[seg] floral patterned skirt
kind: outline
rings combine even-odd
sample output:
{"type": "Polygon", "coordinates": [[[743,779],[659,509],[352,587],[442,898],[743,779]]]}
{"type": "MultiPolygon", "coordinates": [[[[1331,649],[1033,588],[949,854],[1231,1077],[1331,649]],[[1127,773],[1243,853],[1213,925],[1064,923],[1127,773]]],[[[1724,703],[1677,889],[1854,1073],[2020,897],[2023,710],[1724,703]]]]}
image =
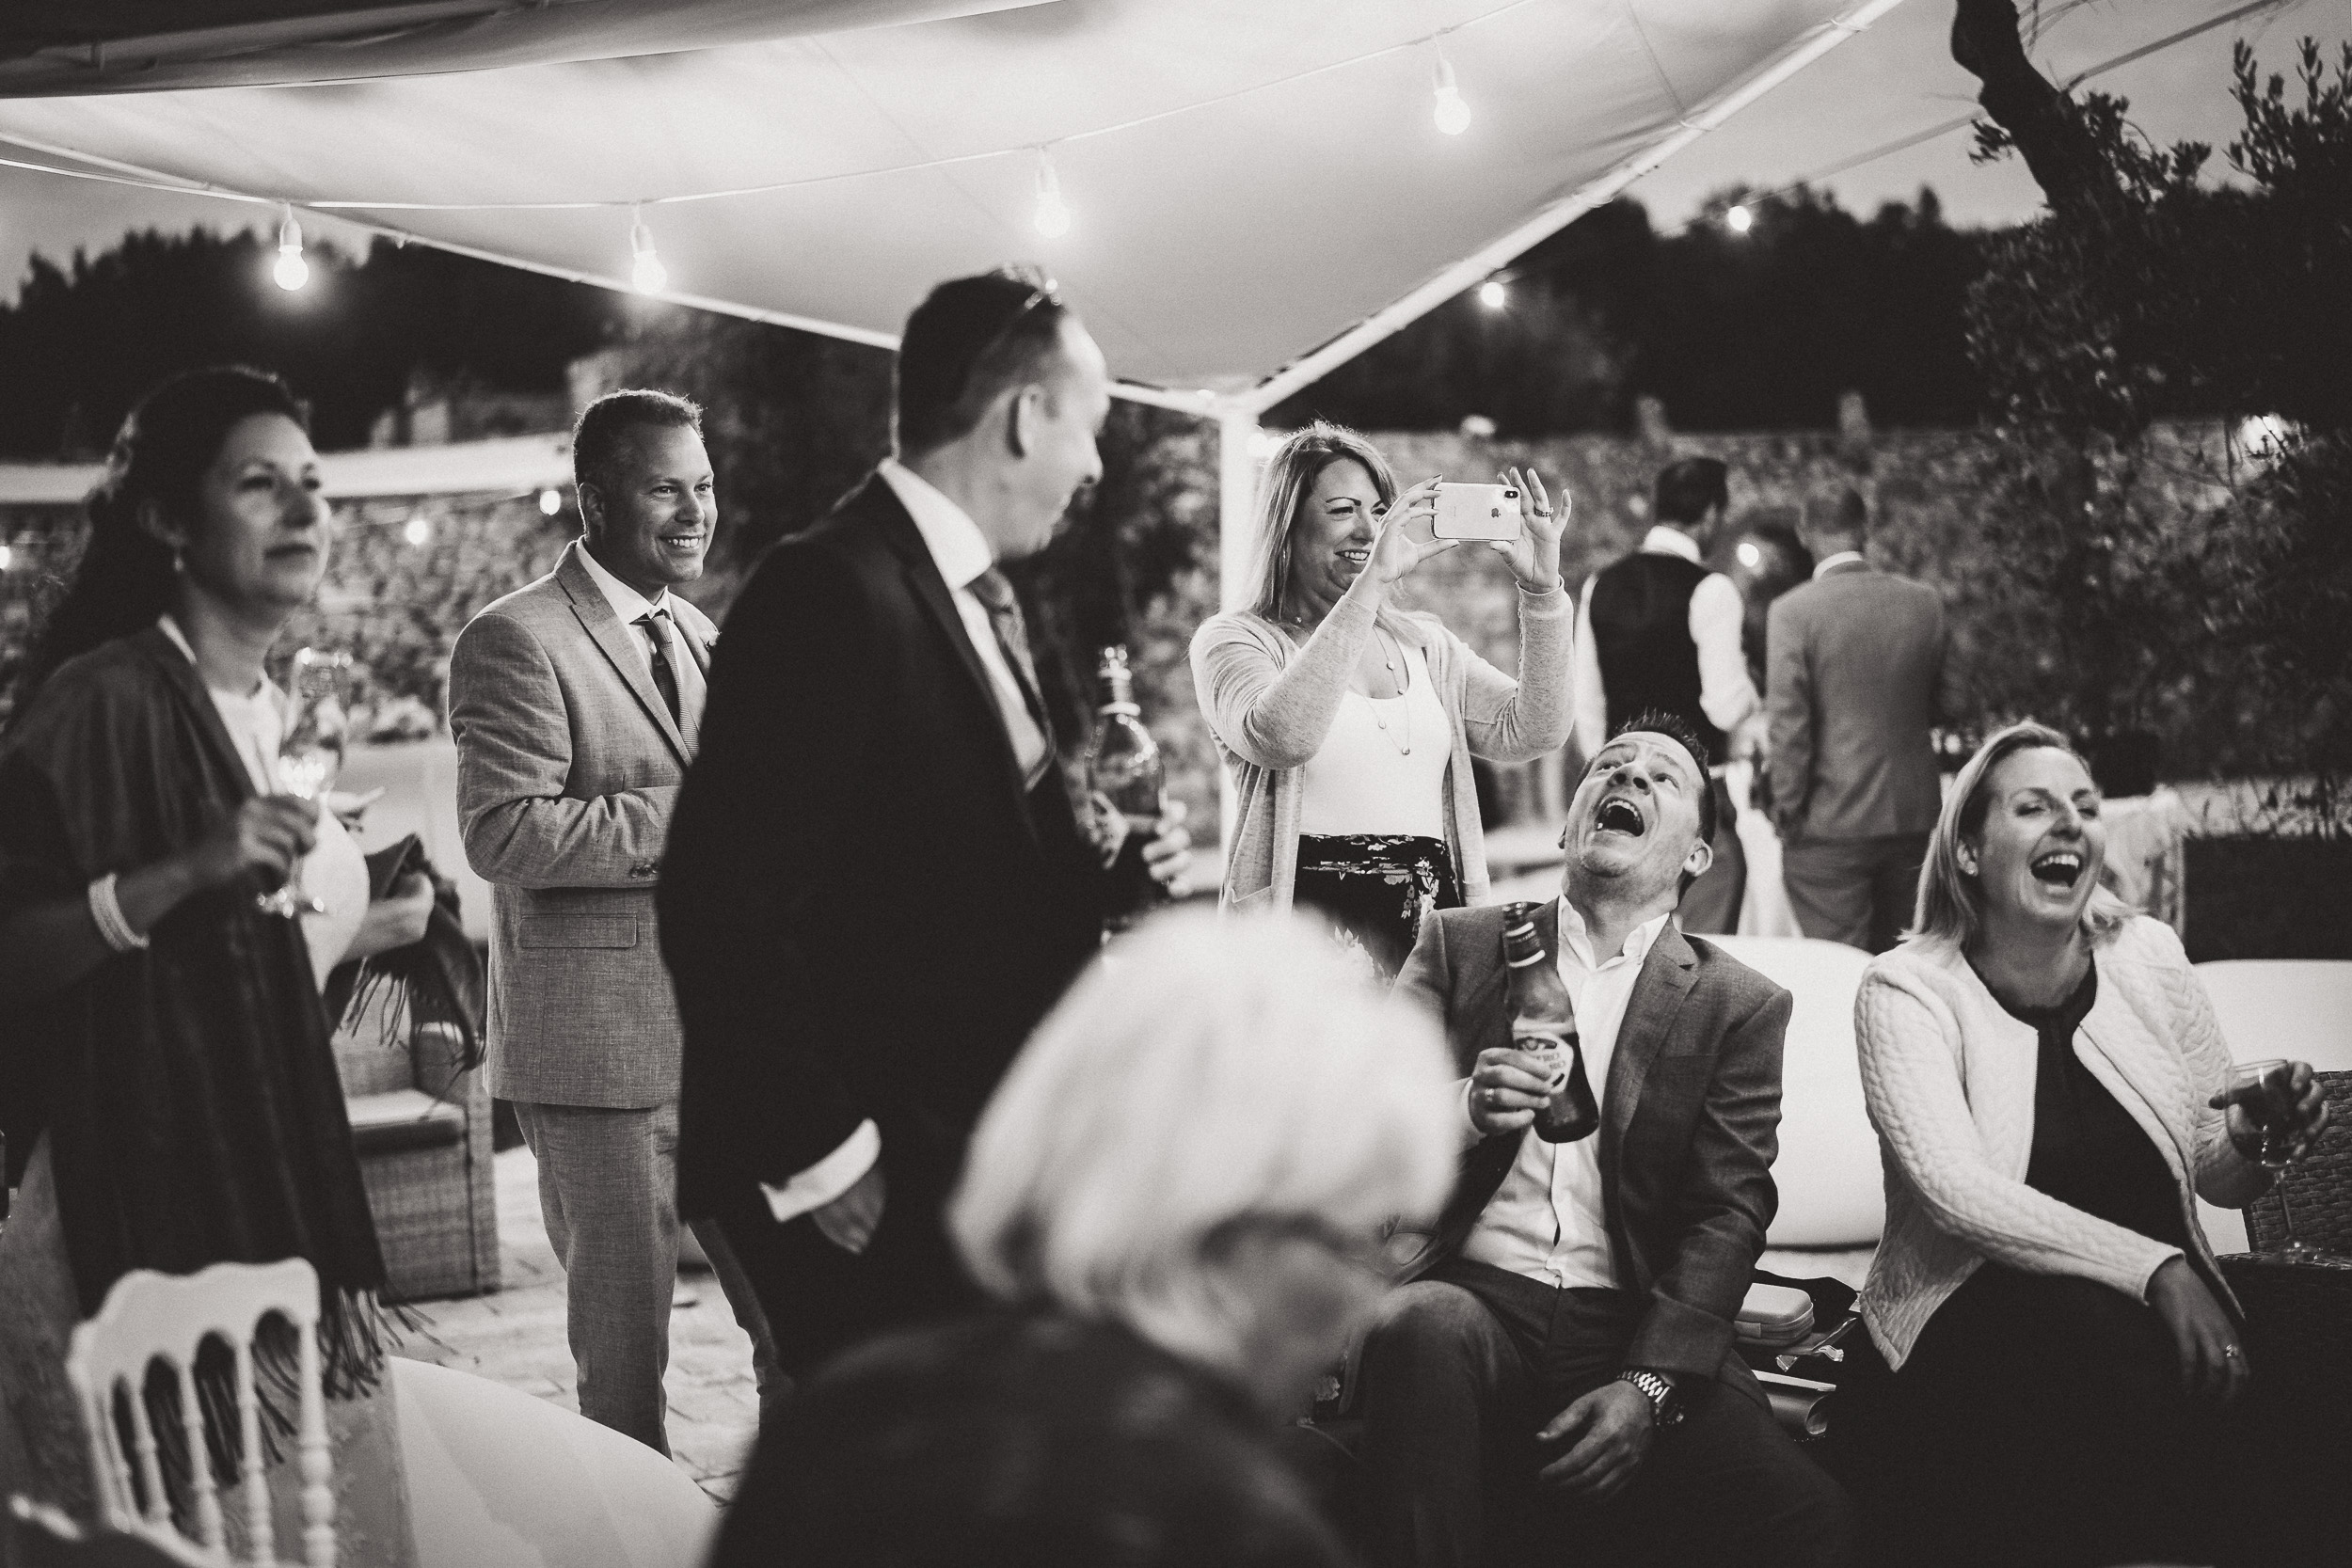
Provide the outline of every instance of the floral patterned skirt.
{"type": "Polygon", "coordinates": [[[1383,983],[1392,979],[1411,951],[1425,914],[1431,910],[1457,908],[1464,902],[1449,849],[1439,838],[1406,835],[1305,835],[1300,838],[1293,900],[1295,908],[1318,911],[1329,919],[1343,942],[1361,950],[1383,983]]]}

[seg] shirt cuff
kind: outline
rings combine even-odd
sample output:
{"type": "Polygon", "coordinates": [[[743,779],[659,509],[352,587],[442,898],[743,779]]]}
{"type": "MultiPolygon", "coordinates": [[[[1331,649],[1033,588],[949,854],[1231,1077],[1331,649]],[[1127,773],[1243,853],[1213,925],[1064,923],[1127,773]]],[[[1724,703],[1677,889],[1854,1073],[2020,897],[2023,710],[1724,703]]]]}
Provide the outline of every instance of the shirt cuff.
{"type": "Polygon", "coordinates": [[[774,1220],[780,1225],[836,1201],[869,1172],[878,1162],[882,1148],[877,1123],[869,1119],[861,1123],[849,1138],[818,1164],[800,1172],[781,1186],[760,1184],[774,1220]]]}

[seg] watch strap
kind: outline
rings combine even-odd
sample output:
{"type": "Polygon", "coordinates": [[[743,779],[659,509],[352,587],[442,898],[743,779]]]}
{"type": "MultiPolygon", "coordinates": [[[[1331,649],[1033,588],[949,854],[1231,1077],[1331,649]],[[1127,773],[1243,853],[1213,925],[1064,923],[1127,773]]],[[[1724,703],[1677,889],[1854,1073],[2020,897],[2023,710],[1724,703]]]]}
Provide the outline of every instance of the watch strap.
{"type": "Polygon", "coordinates": [[[1647,1370],[1630,1369],[1618,1373],[1615,1381],[1630,1384],[1651,1402],[1655,1425],[1661,1430],[1673,1426],[1680,1420],[1682,1413],[1675,1397],[1676,1389],[1662,1375],[1647,1370]]]}

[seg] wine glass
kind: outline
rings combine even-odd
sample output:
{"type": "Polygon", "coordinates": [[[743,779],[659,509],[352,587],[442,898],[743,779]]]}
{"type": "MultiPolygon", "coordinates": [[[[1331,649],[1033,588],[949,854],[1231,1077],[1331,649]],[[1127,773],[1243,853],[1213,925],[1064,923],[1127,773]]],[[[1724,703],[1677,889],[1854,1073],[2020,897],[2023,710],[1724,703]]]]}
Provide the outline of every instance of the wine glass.
{"type": "MultiPolygon", "coordinates": [[[[2276,1058],[2233,1065],[2227,1091],[2228,1103],[2243,1106],[2264,1135],[2257,1162],[2274,1173],[2283,1171],[2294,1160],[2294,1144],[2291,1112],[2295,1098],[2292,1088],[2293,1063],[2276,1058]]],[[[2278,1186],[2284,1243],[2275,1257],[2278,1261],[2299,1264],[2319,1260],[2320,1251],[2296,1239],[2284,1185],[2278,1186]]]]}
{"type": "MultiPolygon", "coordinates": [[[[348,724],[343,688],[353,661],[348,652],[303,647],[294,655],[288,714],[274,770],[278,790],[315,802],[323,802],[340,772],[344,757],[348,724]]],[[[265,913],[291,920],[306,913],[326,913],[326,906],[303,889],[300,861],[296,861],[279,888],[258,896],[256,905],[265,913]]]]}

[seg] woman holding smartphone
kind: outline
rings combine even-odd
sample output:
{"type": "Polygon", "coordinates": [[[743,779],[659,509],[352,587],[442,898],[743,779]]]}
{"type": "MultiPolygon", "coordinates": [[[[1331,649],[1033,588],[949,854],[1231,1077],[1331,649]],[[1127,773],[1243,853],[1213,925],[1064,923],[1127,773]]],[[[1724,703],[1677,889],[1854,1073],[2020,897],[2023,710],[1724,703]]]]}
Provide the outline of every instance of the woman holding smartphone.
{"type": "Polygon", "coordinates": [[[1517,538],[1489,542],[1508,562],[1518,589],[1519,670],[1516,679],[1486,662],[1435,615],[1400,610],[1392,591],[1410,571],[1457,541],[1433,537],[1440,481],[1431,479],[1402,493],[1380,452],[1356,433],[1319,421],[1291,436],[1271,458],[1260,485],[1252,596],[1248,608],[1210,619],[1194,637],[1190,655],[1200,704],[1233,775],[1241,804],[1221,896],[1226,908],[1317,908],[1363,948],[1385,978],[1402,966],[1426,910],[1484,901],[1488,888],[1470,758],[1521,762],[1562,745],[1570,731],[1569,659],[1574,607],[1558,576],[1567,499],[1556,508],[1534,473],[1503,473],[1521,511],[1517,538]]]}

